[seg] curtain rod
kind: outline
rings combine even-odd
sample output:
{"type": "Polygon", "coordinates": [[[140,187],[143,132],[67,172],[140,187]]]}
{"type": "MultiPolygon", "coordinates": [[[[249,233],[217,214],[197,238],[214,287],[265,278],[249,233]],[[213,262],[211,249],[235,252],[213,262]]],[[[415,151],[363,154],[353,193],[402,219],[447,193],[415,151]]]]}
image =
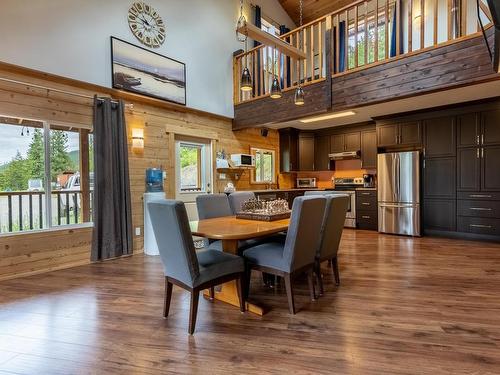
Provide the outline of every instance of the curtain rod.
{"type": "MultiPolygon", "coordinates": [[[[3,81],[16,84],[25,85],[35,88],[51,91],[60,93],[74,96],[89,99],[94,99],[94,96],[82,94],[74,92],[58,89],[40,85],[11,79],[2,77],[0,77],[0,81],[3,81]]],[[[124,106],[129,109],[133,109],[133,103],[128,103],[124,106]]],[[[118,103],[118,101],[114,99],[110,98],[113,103],[118,103]]],[[[104,98],[98,98],[98,100],[104,100],[104,98]]]]}

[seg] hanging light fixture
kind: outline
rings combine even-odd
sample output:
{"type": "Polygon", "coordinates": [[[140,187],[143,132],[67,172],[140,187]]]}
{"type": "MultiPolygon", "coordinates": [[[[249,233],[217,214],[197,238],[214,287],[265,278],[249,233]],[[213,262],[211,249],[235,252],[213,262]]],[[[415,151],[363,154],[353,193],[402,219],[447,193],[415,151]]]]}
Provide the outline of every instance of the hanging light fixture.
{"type": "Polygon", "coordinates": [[[278,74],[276,73],[275,54],[276,49],[274,47],[273,52],[272,64],[273,66],[273,76],[274,76],[271,87],[270,96],[273,99],[278,99],[282,97],[281,85],[279,80],[278,78],[278,74]]]}
{"type": "MultiPolygon", "coordinates": [[[[240,91],[253,91],[253,84],[251,75],[247,65],[247,55],[245,54],[245,66],[242,72],[240,80],[240,91]]],[[[245,53],[247,52],[247,44],[248,36],[246,32],[243,34],[237,31],[246,25],[246,19],[243,13],[243,0],[240,0],[240,16],[237,22],[236,29],[236,35],[239,42],[245,43],[245,53]]]]}
{"type": "MultiPolygon", "coordinates": [[[[305,104],[304,96],[305,97],[304,91],[302,87],[302,79],[301,77],[302,73],[301,60],[299,60],[299,79],[298,86],[295,92],[294,99],[295,106],[296,105],[301,106],[305,104]]],[[[300,27],[302,27],[303,21],[303,0],[299,0],[299,17],[300,27]]],[[[300,48],[302,51],[302,33],[299,33],[299,42],[300,48]]]]}

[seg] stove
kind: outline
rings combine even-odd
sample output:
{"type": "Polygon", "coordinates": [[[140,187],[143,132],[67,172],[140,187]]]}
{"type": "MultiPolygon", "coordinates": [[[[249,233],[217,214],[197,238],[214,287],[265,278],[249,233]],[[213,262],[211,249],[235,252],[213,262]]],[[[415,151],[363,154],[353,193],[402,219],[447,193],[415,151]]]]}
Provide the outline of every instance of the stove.
{"type": "Polygon", "coordinates": [[[333,178],[332,181],[333,188],[325,190],[335,191],[344,194],[348,194],[350,198],[347,212],[346,214],[345,227],[356,228],[356,189],[364,186],[364,182],[362,177],[358,178],[352,177],[345,177],[343,178],[333,178]]]}

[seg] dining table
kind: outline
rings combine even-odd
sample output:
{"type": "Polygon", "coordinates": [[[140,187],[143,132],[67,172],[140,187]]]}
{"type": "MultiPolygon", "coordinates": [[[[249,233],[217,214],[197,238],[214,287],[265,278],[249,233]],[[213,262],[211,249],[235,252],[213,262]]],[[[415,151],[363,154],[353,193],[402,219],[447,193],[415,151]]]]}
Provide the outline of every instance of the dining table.
{"type": "MultiPolygon", "coordinates": [[[[214,240],[221,240],[223,251],[231,254],[238,255],[238,244],[240,240],[257,239],[273,235],[287,230],[289,225],[289,218],[272,221],[266,221],[243,219],[237,218],[233,216],[220,217],[200,220],[190,222],[191,231],[193,235],[214,240]]],[[[232,281],[222,284],[221,288],[215,292],[214,299],[239,307],[239,300],[236,281],[232,281]]],[[[264,307],[252,302],[246,301],[246,310],[259,315],[264,315],[266,311],[264,307]]],[[[205,291],[203,296],[208,297],[209,293],[205,291]]]]}

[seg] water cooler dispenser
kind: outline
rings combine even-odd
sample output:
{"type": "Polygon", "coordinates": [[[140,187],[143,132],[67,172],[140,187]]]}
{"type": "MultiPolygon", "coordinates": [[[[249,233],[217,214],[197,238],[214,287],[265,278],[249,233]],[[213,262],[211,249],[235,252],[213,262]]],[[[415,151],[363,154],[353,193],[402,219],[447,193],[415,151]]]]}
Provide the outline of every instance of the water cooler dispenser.
{"type": "Polygon", "coordinates": [[[164,175],[162,170],[157,168],[148,168],[146,171],[146,177],[145,181],[146,189],[143,200],[144,204],[144,253],[148,255],[159,255],[159,252],[151,221],[147,203],[159,199],[165,198],[163,186],[164,175]]]}

